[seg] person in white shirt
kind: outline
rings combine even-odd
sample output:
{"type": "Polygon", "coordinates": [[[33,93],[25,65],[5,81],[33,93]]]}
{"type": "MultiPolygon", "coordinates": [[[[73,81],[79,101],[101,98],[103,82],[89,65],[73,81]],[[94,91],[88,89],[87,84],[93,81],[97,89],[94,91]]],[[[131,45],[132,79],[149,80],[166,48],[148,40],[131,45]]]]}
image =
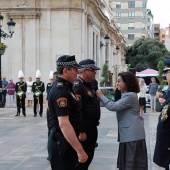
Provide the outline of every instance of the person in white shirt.
{"type": "Polygon", "coordinates": [[[27,87],[26,98],[28,102],[28,106],[32,106],[33,96],[32,88],[33,82],[31,77],[29,77],[27,83],[27,87]]]}
{"type": "Polygon", "coordinates": [[[140,78],[139,83],[140,88],[140,92],[138,94],[139,99],[140,111],[140,116],[142,116],[143,118],[144,107],[146,104],[146,93],[148,90],[146,86],[145,82],[143,78],[140,78]]]}

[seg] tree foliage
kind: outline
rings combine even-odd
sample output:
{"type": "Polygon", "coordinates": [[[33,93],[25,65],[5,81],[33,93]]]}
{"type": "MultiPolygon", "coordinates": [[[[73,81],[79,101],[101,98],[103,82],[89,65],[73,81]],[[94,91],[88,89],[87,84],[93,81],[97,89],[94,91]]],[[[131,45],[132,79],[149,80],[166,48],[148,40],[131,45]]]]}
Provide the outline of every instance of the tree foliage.
{"type": "Polygon", "coordinates": [[[100,81],[100,86],[107,86],[108,81],[109,77],[108,72],[108,65],[105,63],[103,66],[102,70],[102,74],[100,75],[104,78],[100,81]]]}
{"type": "Polygon", "coordinates": [[[127,64],[131,64],[131,67],[135,68],[137,71],[141,71],[148,68],[155,69],[156,71],[158,63],[160,60],[164,60],[166,58],[170,58],[170,53],[166,48],[164,44],[156,40],[149,38],[142,38],[138,40],[134,42],[135,43],[131,46],[128,46],[126,50],[126,56],[127,64]]]}

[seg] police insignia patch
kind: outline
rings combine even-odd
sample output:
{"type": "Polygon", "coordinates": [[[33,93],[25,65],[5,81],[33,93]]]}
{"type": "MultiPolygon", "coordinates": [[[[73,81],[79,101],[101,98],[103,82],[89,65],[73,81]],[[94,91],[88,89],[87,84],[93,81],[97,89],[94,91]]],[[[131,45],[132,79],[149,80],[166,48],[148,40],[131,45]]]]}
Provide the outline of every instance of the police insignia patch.
{"type": "Polygon", "coordinates": [[[67,98],[62,97],[62,98],[57,99],[58,106],[62,108],[67,106],[67,98]]]}

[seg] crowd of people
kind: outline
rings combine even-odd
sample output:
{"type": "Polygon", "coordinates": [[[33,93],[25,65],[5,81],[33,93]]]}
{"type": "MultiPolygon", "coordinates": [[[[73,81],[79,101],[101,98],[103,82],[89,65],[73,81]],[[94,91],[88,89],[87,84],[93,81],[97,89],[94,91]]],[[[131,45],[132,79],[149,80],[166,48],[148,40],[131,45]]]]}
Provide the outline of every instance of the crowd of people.
{"type": "MultiPolygon", "coordinates": [[[[87,170],[93,160],[95,148],[98,136],[98,132],[97,127],[100,123],[100,101],[109,111],[115,111],[116,113],[118,125],[118,139],[119,145],[117,163],[117,167],[120,170],[148,170],[148,165],[147,150],[145,138],[144,121],[143,114],[146,104],[146,92],[148,91],[144,79],[138,79],[133,72],[123,72],[118,74],[118,80],[116,92],[116,100],[113,101],[104,96],[101,90],[98,90],[97,82],[95,79],[95,74],[100,68],[96,66],[94,61],[90,59],[81,60],[78,64],[76,61],[75,56],[63,55],[57,59],[57,71],[53,73],[51,70],[49,77],[51,79],[46,88],[48,105],[47,110],[48,140],[48,159],[50,162],[52,170],[87,170]]],[[[163,96],[161,92],[157,92],[158,86],[154,77],[152,77],[149,86],[149,91],[151,102],[151,111],[156,111],[156,96],[162,105],[162,110],[158,119],[156,143],[155,148],[153,161],[158,165],[168,170],[170,165],[170,87],[163,96]]],[[[20,109],[22,106],[22,112],[24,116],[26,116],[25,107],[25,98],[27,98],[29,107],[30,105],[31,107],[34,99],[33,109],[35,118],[38,113],[42,117],[43,109],[42,103],[43,101],[43,93],[45,90],[44,82],[40,81],[41,75],[40,71],[37,69],[36,76],[36,82],[32,82],[32,78],[30,77],[28,82],[23,81],[24,76],[21,70],[18,74],[19,81],[15,85],[11,79],[8,84],[4,76],[3,79],[3,91],[8,95],[8,99],[15,108],[14,95],[16,92],[17,106],[17,116],[20,116],[20,109]]],[[[164,71],[169,87],[170,85],[170,60],[166,60],[165,64],[167,65],[164,71]]],[[[10,106],[10,102],[8,102],[7,107],[10,106]]]]}
{"type": "Polygon", "coordinates": [[[9,80],[9,82],[7,81],[5,75],[2,79],[2,101],[8,108],[12,104],[13,108],[17,106],[17,114],[14,116],[20,116],[21,109],[22,109],[22,113],[24,117],[26,117],[26,113],[25,100],[27,100],[28,106],[29,108],[34,103],[33,107],[34,117],[38,116],[37,115],[37,112],[39,112],[39,114],[42,118],[43,110],[43,92],[45,91],[45,87],[44,82],[40,81],[41,75],[41,74],[40,70],[37,70],[36,73],[36,81],[34,82],[32,81],[32,77],[29,77],[27,82],[24,81],[24,77],[25,77],[22,71],[20,70],[18,73],[18,77],[19,81],[15,83],[14,83],[12,79],[9,80]],[[6,95],[7,97],[7,105],[6,102],[6,95]]]}

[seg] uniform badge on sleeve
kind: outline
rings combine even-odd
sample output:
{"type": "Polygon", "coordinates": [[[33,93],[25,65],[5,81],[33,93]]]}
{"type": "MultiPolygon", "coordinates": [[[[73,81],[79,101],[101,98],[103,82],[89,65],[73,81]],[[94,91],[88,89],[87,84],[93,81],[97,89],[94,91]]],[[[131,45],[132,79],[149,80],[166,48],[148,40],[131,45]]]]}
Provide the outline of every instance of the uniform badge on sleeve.
{"type": "Polygon", "coordinates": [[[67,107],[67,98],[63,97],[58,99],[57,100],[58,106],[61,108],[67,107]]]}

